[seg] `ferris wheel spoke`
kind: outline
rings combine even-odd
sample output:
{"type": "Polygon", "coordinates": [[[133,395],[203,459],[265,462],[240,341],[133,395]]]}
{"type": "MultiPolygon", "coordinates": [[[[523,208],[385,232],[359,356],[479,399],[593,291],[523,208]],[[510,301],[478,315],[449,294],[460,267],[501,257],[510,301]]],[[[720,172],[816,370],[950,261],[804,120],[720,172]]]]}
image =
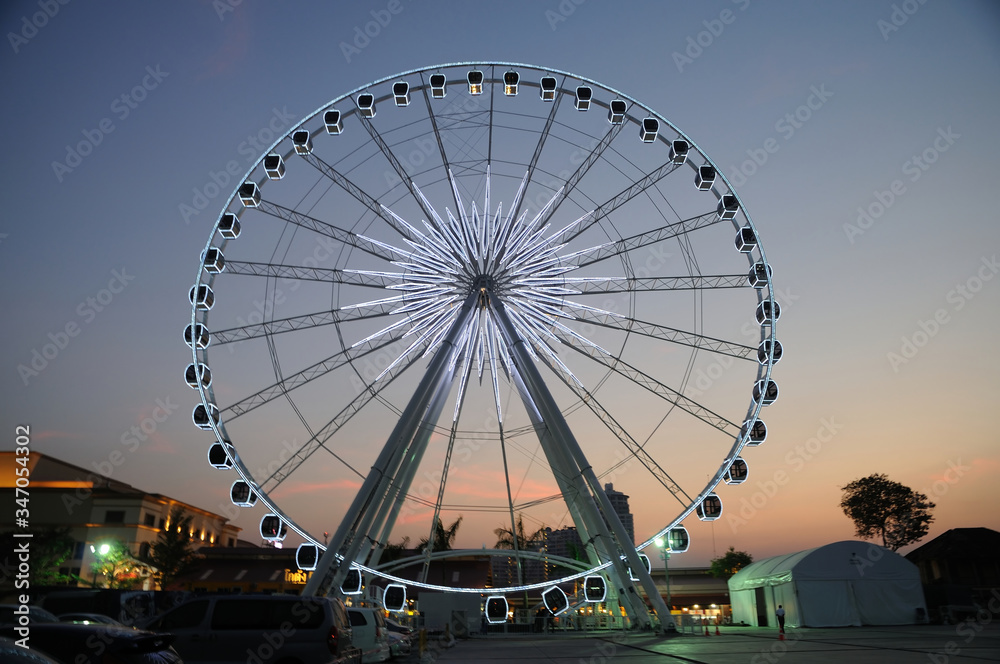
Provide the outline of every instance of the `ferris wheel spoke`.
{"type": "MultiPolygon", "coordinates": [[[[533,176],[547,139],[548,138],[559,107],[564,95],[559,93],[551,103],[551,107],[545,124],[543,128],[540,132],[536,146],[527,168],[526,182],[530,183],[533,176]]],[[[514,217],[516,218],[523,203],[523,197],[518,203],[514,211],[514,217]]],[[[565,77],[563,77],[563,84],[565,81],[565,77]]]]}
{"type": "Polygon", "coordinates": [[[221,410],[221,414],[231,421],[289,392],[369,354],[391,345],[404,336],[400,333],[382,340],[378,343],[369,342],[361,346],[345,349],[309,367],[291,375],[221,410]]]}
{"type": "Polygon", "coordinates": [[[399,304],[406,299],[415,299],[408,295],[337,309],[281,319],[277,319],[255,324],[234,327],[212,332],[212,340],[214,345],[223,345],[260,337],[322,326],[377,318],[398,313],[399,304]]]}
{"type": "Polygon", "coordinates": [[[668,161],[638,180],[615,196],[598,206],[590,217],[571,232],[565,241],[570,242],[632,199],[641,194],[679,167],[679,164],[668,161]]]}
{"type": "Polygon", "coordinates": [[[336,240],[346,245],[357,248],[369,254],[390,262],[409,258],[411,254],[401,249],[393,246],[343,229],[310,216],[269,201],[261,200],[257,208],[266,214],[336,240]]]}
{"type": "Polygon", "coordinates": [[[431,217],[431,213],[426,205],[422,195],[418,195],[411,177],[390,147],[375,127],[371,120],[363,115],[360,115],[362,124],[393,169],[398,177],[408,189],[413,199],[421,209],[428,219],[431,217]]]}
{"type": "Polygon", "coordinates": [[[732,288],[750,288],[745,274],[737,275],[696,275],[681,277],[656,277],[568,278],[564,280],[567,286],[571,286],[583,294],[609,294],[682,290],[698,290],[732,288]]]}
{"type": "MultiPolygon", "coordinates": [[[[428,87],[426,84],[423,73],[421,73],[422,93],[425,103],[427,112],[439,151],[445,173],[451,172],[451,168],[440,130],[438,124],[438,120],[432,105],[427,91],[428,87]]],[[[457,197],[454,201],[457,209],[457,197]]]]}
{"type": "Polygon", "coordinates": [[[574,268],[581,268],[632,251],[648,247],[655,244],[690,232],[698,229],[708,227],[719,223],[722,219],[715,210],[707,213],[663,226],[657,229],[628,237],[620,240],[599,245],[563,256],[564,264],[570,265],[574,268]]]}
{"type": "Polygon", "coordinates": [[[412,229],[398,224],[396,219],[386,213],[387,208],[372,197],[365,191],[322,159],[313,153],[302,155],[306,161],[321,173],[361,203],[403,237],[410,240],[417,240],[415,236],[411,234],[412,229]]]}
{"type": "Polygon", "coordinates": [[[380,397],[380,393],[418,360],[420,356],[414,356],[404,363],[394,366],[376,388],[376,381],[365,385],[365,388],[332,419],[313,435],[285,462],[260,484],[267,491],[274,490],[320,448],[324,449],[360,477],[365,476],[334,452],[327,447],[326,443],[344,426],[370,403],[380,397]]]}
{"type": "Polygon", "coordinates": [[[589,152],[587,156],[577,169],[565,182],[562,193],[545,215],[542,223],[547,223],[552,216],[589,171],[592,166],[599,161],[605,151],[625,125],[624,123],[613,124],[598,144],[589,152]]]}
{"type": "Polygon", "coordinates": [[[649,472],[662,485],[686,508],[685,498],[689,503],[692,499],[652,457],[645,449],[644,445],[638,443],[610,413],[593,394],[577,382],[573,380],[560,368],[550,363],[547,358],[542,358],[543,363],[600,419],[602,423],[649,472]]]}
{"type": "Polygon", "coordinates": [[[568,314],[572,311],[570,318],[591,323],[605,328],[635,333],[652,338],[710,351],[739,359],[756,360],[756,348],[723,340],[693,332],[678,329],[589,307],[584,307],[568,301],[564,308],[568,314]]]}
{"type": "Polygon", "coordinates": [[[226,271],[238,275],[246,275],[280,279],[327,282],[377,288],[398,288],[408,279],[416,279],[415,275],[380,271],[332,269],[268,263],[226,260],[226,271]]]}
{"type": "Polygon", "coordinates": [[[724,433],[736,436],[740,430],[739,426],[664,384],[658,380],[617,357],[605,355],[593,346],[581,342],[574,337],[556,332],[557,337],[563,345],[576,351],[624,377],[633,383],[647,390],[724,433]]]}

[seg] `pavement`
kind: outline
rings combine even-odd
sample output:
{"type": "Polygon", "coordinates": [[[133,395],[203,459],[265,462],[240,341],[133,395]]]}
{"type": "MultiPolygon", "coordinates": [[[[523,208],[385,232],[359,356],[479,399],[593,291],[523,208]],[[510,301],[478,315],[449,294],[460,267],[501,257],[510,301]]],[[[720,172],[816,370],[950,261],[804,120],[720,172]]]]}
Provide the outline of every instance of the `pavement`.
{"type": "Polygon", "coordinates": [[[993,621],[991,615],[981,622],[971,621],[951,626],[931,625],[821,629],[817,628],[788,629],[785,640],[779,640],[775,628],[722,627],[720,636],[687,634],[669,637],[646,634],[599,633],[523,637],[503,636],[461,640],[452,648],[431,647],[422,659],[414,652],[411,661],[457,664],[489,662],[508,662],[573,664],[679,662],[695,664],[833,664],[981,664],[985,662],[1000,662],[1000,621],[993,621]]]}

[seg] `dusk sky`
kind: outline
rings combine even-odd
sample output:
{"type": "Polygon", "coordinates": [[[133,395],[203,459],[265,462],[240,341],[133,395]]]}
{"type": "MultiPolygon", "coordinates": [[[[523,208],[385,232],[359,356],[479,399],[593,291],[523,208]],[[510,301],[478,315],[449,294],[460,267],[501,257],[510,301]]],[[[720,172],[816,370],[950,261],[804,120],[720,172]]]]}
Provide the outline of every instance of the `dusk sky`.
{"type": "MultiPolygon", "coordinates": [[[[515,1],[498,3],[385,1],[324,3],[185,0],[166,4],[39,1],[5,3],[0,13],[8,50],[2,59],[8,153],[3,163],[5,212],[0,223],[0,275],[6,285],[0,420],[12,447],[16,424],[31,424],[33,449],[144,489],[222,513],[234,475],[213,470],[204,459],[212,437],[192,426],[191,413],[199,398],[183,381],[191,354],[181,335],[192,314],[187,296],[217,217],[243,174],[272,141],[332,99],[399,72],[453,62],[513,62],[570,72],[623,92],[664,116],[694,140],[728,177],[751,214],[774,272],[784,358],[773,370],[781,397],[762,412],[769,434],[766,443],[743,454],[752,467],[748,483],[719,489],[726,512],[713,524],[687,518],[692,550],[671,560],[671,567],[698,566],[733,545],[758,559],[855,537],[853,526],[840,510],[841,485],[877,472],[925,493],[937,506],[927,540],[953,527],[1000,527],[1000,436],[995,419],[1000,396],[1000,230],[995,193],[1000,137],[1000,5],[990,1],[700,2],[515,1]],[[239,175],[219,176],[234,161],[239,175]]],[[[335,530],[359,482],[353,475],[316,468],[284,484],[276,495],[313,534],[335,530]]],[[[697,492],[724,460],[724,447],[706,445],[681,422],[673,447],[657,448],[658,461],[697,492]]],[[[677,510],[634,462],[605,479],[630,496],[640,540],[662,527],[677,510]]],[[[507,502],[491,456],[485,454],[454,471],[454,501],[507,502]]],[[[744,416],[753,373],[740,377],[740,406],[729,408],[730,372],[699,355],[687,387],[710,394],[734,421],[744,416]]],[[[443,519],[464,518],[457,543],[464,547],[492,546],[504,513],[453,509],[443,519]]],[[[227,403],[245,395],[243,371],[264,381],[272,367],[265,349],[256,368],[225,356],[212,368],[227,403]]],[[[264,417],[251,424],[271,437],[251,460],[263,466],[283,454],[282,440],[303,439],[264,417]]],[[[360,429],[342,454],[364,471],[381,443],[360,429]]],[[[520,500],[549,495],[556,485],[525,460],[520,500]]],[[[643,433],[658,416],[637,402],[617,413],[643,433]]],[[[549,507],[531,513],[532,525],[567,526],[565,511],[549,507]]],[[[601,473],[617,462],[610,452],[579,437],[601,473]]],[[[256,507],[235,519],[252,540],[263,511],[256,507]]],[[[717,251],[737,261],[728,227],[717,251]]],[[[404,520],[393,534],[420,539],[425,526],[409,529],[404,520]]],[[[315,362],[331,353],[304,346],[301,354],[315,362]]],[[[226,312],[252,314],[249,295],[226,312]]],[[[741,341],[738,320],[728,336],[741,341]]]]}

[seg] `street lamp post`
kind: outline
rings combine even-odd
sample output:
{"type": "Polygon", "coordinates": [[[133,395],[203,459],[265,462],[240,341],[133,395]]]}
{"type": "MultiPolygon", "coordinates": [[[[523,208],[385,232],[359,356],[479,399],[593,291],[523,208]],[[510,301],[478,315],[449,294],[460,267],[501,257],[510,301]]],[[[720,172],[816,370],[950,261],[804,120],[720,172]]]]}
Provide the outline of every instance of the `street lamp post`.
{"type": "Polygon", "coordinates": [[[666,604],[668,611],[668,621],[664,626],[664,630],[675,631],[676,627],[672,615],[672,609],[669,579],[668,563],[670,556],[670,549],[668,541],[658,537],[655,541],[655,545],[661,549],[661,556],[664,562],[664,570],[666,589],[666,604]]]}

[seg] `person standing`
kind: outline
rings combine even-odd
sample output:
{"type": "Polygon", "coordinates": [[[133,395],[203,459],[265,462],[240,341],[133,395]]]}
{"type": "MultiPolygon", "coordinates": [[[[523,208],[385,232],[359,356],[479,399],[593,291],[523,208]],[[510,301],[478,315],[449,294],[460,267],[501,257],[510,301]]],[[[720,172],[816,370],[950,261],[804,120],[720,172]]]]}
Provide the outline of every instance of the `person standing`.
{"type": "Polygon", "coordinates": [[[784,633],[785,621],[785,615],[786,613],[782,606],[783,605],[779,605],[775,613],[778,621],[779,632],[784,633]]]}

